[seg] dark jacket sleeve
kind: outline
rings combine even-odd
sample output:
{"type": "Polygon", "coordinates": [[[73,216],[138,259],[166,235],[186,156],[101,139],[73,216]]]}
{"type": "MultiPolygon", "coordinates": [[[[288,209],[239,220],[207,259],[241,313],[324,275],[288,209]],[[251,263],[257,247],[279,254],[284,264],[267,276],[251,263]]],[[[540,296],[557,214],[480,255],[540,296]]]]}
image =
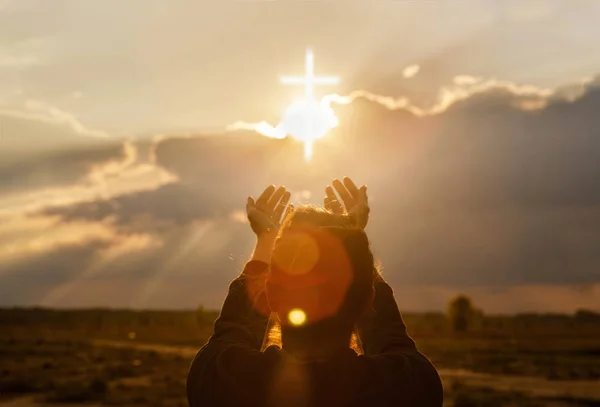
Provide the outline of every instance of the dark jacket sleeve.
{"type": "Polygon", "coordinates": [[[200,350],[192,363],[187,381],[187,394],[190,407],[216,405],[219,397],[219,388],[226,387],[227,377],[222,377],[221,366],[226,365],[244,365],[244,361],[239,358],[250,358],[259,355],[269,316],[264,314],[266,299],[262,290],[257,290],[253,288],[259,286],[264,274],[268,268],[268,264],[258,261],[252,261],[247,263],[242,274],[231,283],[219,317],[215,322],[213,334],[208,341],[200,350]],[[263,312],[256,310],[261,308],[263,312]]]}
{"type": "Polygon", "coordinates": [[[365,355],[376,361],[382,374],[388,377],[396,377],[399,382],[397,386],[404,389],[397,394],[402,394],[402,402],[411,405],[426,407],[441,407],[443,400],[443,391],[441,381],[433,364],[422,354],[417,349],[415,343],[408,334],[393,294],[392,288],[379,275],[374,283],[375,293],[373,311],[357,326],[365,355]]]}

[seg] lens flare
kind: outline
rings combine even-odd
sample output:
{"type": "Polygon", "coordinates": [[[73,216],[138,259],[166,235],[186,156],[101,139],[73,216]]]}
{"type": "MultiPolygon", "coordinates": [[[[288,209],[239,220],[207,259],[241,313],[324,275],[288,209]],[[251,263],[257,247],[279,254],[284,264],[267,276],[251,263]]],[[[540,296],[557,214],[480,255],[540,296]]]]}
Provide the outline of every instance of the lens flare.
{"type": "Polygon", "coordinates": [[[299,326],[303,325],[306,321],[306,315],[304,311],[300,309],[296,308],[297,309],[292,309],[288,314],[288,320],[292,325],[299,326]]]}

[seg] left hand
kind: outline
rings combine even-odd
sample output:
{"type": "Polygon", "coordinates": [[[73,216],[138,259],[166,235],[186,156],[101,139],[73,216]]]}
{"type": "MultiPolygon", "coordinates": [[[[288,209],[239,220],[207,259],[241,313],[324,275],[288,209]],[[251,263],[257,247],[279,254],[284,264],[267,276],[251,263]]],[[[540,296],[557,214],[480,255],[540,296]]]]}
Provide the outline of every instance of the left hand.
{"type": "Polygon", "coordinates": [[[256,201],[252,197],[248,197],[246,207],[247,214],[251,227],[258,238],[267,233],[273,232],[277,232],[281,224],[284,215],[293,210],[293,204],[288,205],[292,194],[282,186],[277,188],[273,185],[266,188],[256,201]]]}

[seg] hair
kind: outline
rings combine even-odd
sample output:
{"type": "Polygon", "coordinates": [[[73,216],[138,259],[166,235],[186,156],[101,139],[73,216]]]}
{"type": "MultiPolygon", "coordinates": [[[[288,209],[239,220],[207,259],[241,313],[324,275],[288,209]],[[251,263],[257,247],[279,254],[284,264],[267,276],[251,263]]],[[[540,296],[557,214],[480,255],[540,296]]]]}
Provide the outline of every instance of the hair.
{"type": "Polygon", "coordinates": [[[355,226],[355,220],[347,215],[335,214],[322,208],[311,206],[302,206],[290,213],[284,220],[279,232],[280,238],[286,235],[289,231],[300,228],[305,229],[325,230],[340,241],[349,262],[352,275],[351,281],[336,314],[320,321],[298,327],[286,326],[282,333],[287,342],[296,342],[301,344],[318,343],[324,338],[335,336],[350,336],[355,325],[364,312],[367,301],[371,298],[375,276],[378,274],[367,236],[363,229],[355,226]]]}

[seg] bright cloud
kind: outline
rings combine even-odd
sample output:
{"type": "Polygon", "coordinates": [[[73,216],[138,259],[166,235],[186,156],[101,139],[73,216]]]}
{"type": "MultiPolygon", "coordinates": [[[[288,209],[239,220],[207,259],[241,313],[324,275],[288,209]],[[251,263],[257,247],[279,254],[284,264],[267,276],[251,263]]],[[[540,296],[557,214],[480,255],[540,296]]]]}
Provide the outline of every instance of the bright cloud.
{"type": "Polygon", "coordinates": [[[411,78],[415,76],[420,70],[420,66],[417,64],[412,64],[414,65],[410,65],[403,69],[402,74],[404,78],[411,78]]]}
{"type": "MultiPolygon", "coordinates": [[[[442,88],[438,92],[435,103],[429,106],[419,106],[412,103],[409,98],[404,96],[396,97],[385,96],[362,90],[356,90],[347,95],[331,94],[324,96],[321,103],[328,107],[334,104],[349,104],[358,99],[366,99],[384,106],[390,110],[406,110],[419,117],[441,114],[457,102],[467,99],[474,95],[494,91],[502,91],[521,98],[514,106],[526,110],[533,110],[545,107],[550,97],[554,94],[554,90],[526,84],[518,84],[514,82],[494,79],[485,79],[468,75],[456,75],[453,80],[453,84],[442,88]]],[[[279,126],[274,126],[265,121],[257,123],[238,121],[228,126],[226,130],[252,130],[267,137],[281,139],[286,136],[279,126]]],[[[418,72],[418,65],[412,65],[404,69],[413,68],[408,72],[414,75],[418,72]]]]}

